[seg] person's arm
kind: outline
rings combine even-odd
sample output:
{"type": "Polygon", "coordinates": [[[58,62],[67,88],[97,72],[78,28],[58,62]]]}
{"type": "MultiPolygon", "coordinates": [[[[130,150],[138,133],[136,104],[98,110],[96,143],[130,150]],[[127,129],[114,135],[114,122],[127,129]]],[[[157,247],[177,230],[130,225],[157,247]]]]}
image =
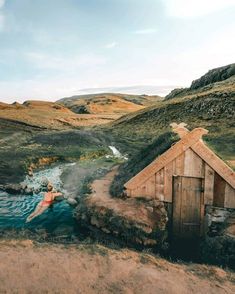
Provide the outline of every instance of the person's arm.
{"type": "Polygon", "coordinates": [[[60,192],[53,192],[53,196],[54,198],[60,196],[64,195],[60,192]]]}

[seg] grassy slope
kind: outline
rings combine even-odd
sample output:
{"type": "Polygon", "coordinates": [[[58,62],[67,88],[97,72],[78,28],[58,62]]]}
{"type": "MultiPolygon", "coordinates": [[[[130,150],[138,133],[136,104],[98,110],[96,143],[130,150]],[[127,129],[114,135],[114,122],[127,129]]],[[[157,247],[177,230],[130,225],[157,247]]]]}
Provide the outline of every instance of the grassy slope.
{"type": "Polygon", "coordinates": [[[209,129],[209,134],[205,137],[205,141],[225,160],[234,160],[235,126],[234,120],[235,98],[235,92],[231,91],[226,92],[226,95],[220,94],[217,88],[217,94],[210,92],[206,92],[198,93],[194,95],[179,97],[166,101],[160,102],[156,105],[138,112],[123,117],[112,124],[112,134],[117,138],[122,137],[131,148],[133,153],[134,145],[137,150],[146,145],[152,142],[160,135],[170,130],[169,124],[173,122],[184,122],[188,124],[189,130],[199,126],[209,129]]]}
{"type": "Polygon", "coordinates": [[[120,196],[123,191],[123,186],[125,183],[149,164],[157,157],[163,153],[168,149],[176,142],[179,140],[178,136],[172,132],[166,132],[158,137],[153,143],[142,149],[136,154],[133,155],[127,162],[120,166],[118,173],[115,177],[111,185],[110,189],[110,193],[114,196],[120,196]]]}
{"type": "MultiPolygon", "coordinates": [[[[116,139],[122,149],[129,152],[129,161],[121,166],[119,170],[119,175],[116,176],[111,186],[111,194],[117,196],[121,194],[123,185],[158,156],[170,147],[176,140],[170,131],[170,123],[175,122],[179,123],[184,122],[188,124],[188,128],[203,127],[209,130],[209,134],[203,138],[204,140],[214,152],[229,164],[233,169],[235,157],[234,151],[235,141],[235,78],[234,76],[224,81],[215,83],[195,90],[185,89],[180,95],[176,91],[176,96],[164,101],[159,102],[154,106],[145,109],[125,116],[114,122],[111,127],[111,132],[116,139]]],[[[173,90],[173,97],[175,92],[173,90]]]]}
{"type": "Polygon", "coordinates": [[[0,184],[4,184],[8,183],[21,181],[25,175],[26,170],[30,163],[36,163],[41,158],[56,158],[61,161],[73,161],[77,160],[82,156],[88,158],[94,158],[102,156],[110,151],[107,146],[109,138],[105,137],[102,133],[95,133],[89,130],[77,130],[73,129],[67,130],[45,130],[28,126],[15,122],[0,119],[0,184]]]}

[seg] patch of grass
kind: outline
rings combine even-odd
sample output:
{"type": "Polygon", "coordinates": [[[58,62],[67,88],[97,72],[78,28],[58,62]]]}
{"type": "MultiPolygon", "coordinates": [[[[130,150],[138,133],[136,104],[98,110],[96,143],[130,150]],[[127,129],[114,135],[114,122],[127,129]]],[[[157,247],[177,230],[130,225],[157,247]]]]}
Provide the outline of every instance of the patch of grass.
{"type": "Polygon", "coordinates": [[[123,189],[123,185],[130,179],[144,168],[149,164],[156,158],[170,148],[173,144],[179,140],[178,136],[172,132],[166,132],[158,137],[153,143],[142,149],[136,154],[131,157],[127,162],[120,166],[118,173],[115,177],[110,187],[110,191],[113,196],[121,196],[123,189]]]}

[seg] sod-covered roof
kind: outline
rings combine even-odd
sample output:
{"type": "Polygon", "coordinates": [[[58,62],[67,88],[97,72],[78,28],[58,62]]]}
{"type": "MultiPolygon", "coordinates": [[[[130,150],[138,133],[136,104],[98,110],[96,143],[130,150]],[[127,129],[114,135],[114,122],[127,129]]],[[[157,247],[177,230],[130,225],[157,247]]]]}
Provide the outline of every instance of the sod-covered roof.
{"type": "MultiPolygon", "coordinates": [[[[127,162],[120,166],[119,172],[115,177],[111,187],[110,191],[113,196],[120,196],[123,192],[123,187],[131,186],[133,181],[133,186],[136,178],[137,181],[142,181],[146,180],[143,171],[149,168],[153,170],[156,163],[161,156],[165,156],[166,150],[170,154],[172,149],[176,149],[174,145],[179,145],[179,144],[184,136],[188,131],[185,127],[184,129],[185,124],[180,124],[177,132],[173,131],[164,133],[154,140],[153,143],[144,148],[137,153],[130,157],[127,162]]],[[[207,133],[205,129],[198,128],[193,131],[193,133],[197,133],[197,129],[199,137],[195,140],[188,143],[189,147],[194,144],[195,149],[194,151],[200,155],[209,165],[211,164],[216,171],[233,187],[235,184],[234,172],[214,153],[200,140],[201,136],[207,133]]],[[[172,125],[173,129],[178,126],[172,125]]],[[[194,136],[189,135],[189,139],[194,136]]],[[[184,142],[180,145],[184,145],[184,142]]]]}
{"type": "Polygon", "coordinates": [[[122,194],[124,184],[142,170],[147,166],[154,160],[162,154],[178,141],[181,139],[176,133],[172,132],[166,132],[154,140],[153,143],[142,149],[136,154],[130,157],[128,161],[119,167],[118,175],[116,175],[110,189],[111,194],[114,196],[118,196],[122,194]]]}

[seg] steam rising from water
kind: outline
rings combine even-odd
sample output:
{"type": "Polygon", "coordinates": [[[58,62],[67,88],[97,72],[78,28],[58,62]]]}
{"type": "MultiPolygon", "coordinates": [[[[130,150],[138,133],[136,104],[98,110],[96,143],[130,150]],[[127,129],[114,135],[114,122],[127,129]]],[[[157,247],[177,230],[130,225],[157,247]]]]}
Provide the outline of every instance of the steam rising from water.
{"type": "MultiPolygon", "coordinates": [[[[21,228],[43,228],[48,230],[46,231],[52,231],[61,226],[68,225],[72,227],[74,225],[74,221],[72,215],[72,209],[66,201],[62,201],[54,204],[52,210],[50,207],[48,210],[28,224],[25,223],[26,218],[35,208],[38,203],[42,200],[43,193],[35,194],[31,196],[27,195],[9,195],[8,193],[0,191],[0,231],[4,229],[21,228]]],[[[26,178],[24,182],[30,187],[34,187],[36,189],[40,187],[43,179],[47,178],[54,186],[56,190],[62,190],[62,183],[60,177],[63,170],[61,165],[56,167],[36,172],[33,178],[26,178]]],[[[65,189],[63,192],[66,193],[65,189]]]]}

